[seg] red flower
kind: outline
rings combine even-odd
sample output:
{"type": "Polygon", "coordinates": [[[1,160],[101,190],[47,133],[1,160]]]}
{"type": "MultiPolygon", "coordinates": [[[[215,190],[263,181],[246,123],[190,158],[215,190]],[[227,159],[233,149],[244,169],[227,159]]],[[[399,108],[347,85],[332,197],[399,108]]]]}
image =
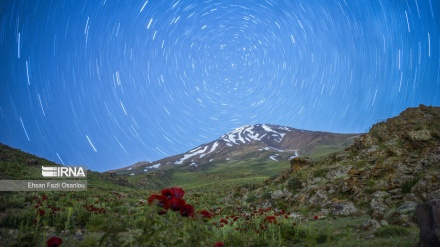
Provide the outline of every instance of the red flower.
{"type": "Polygon", "coordinates": [[[189,204],[187,204],[183,206],[180,210],[180,214],[185,217],[193,217],[194,215],[194,207],[191,205],[189,204]]]}
{"type": "Polygon", "coordinates": [[[47,196],[43,194],[42,197],[43,202],[45,200],[49,198],[47,196]]]}
{"type": "Polygon", "coordinates": [[[266,216],[265,221],[267,221],[269,223],[276,223],[276,217],[274,216],[266,216]]]}
{"type": "Polygon", "coordinates": [[[313,218],[315,219],[313,220],[317,220],[318,218],[319,217],[315,215],[313,218]]]}
{"type": "Polygon", "coordinates": [[[171,210],[174,211],[180,211],[181,208],[186,204],[185,200],[178,198],[171,198],[168,202],[169,205],[171,210]]]}
{"type": "Polygon", "coordinates": [[[170,189],[172,191],[173,197],[178,198],[182,198],[184,196],[185,192],[182,188],[176,187],[174,187],[170,189]]]}
{"type": "Polygon", "coordinates": [[[166,197],[167,200],[172,199],[170,198],[174,197],[173,192],[171,189],[165,188],[167,189],[163,189],[161,192],[161,195],[166,197]]]}
{"type": "Polygon", "coordinates": [[[228,221],[224,219],[222,219],[218,222],[228,224],[228,221]]]}
{"type": "Polygon", "coordinates": [[[38,213],[40,216],[44,216],[45,212],[45,211],[40,209],[38,212],[38,213]]]}
{"type": "Polygon", "coordinates": [[[47,247],[57,247],[61,246],[62,242],[62,239],[58,237],[54,236],[54,237],[49,238],[46,243],[47,245],[47,247]]]}
{"type": "Polygon", "coordinates": [[[212,246],[215,247],[222,247],[226,245],[222,242],[217,242],[212,246]]]}
{"type": "Polygon", "coordinates": [[[206,210],[203,210],[197,213],[201,216],[199,217],[204,221],[208,221],[211,217],[212,219],[212,215],[206,210]]]}
{"type": "Polygon", "coordinates": [[[161,207],[167,210],[168,208],[169,210],[169,205],[165,196],[161,195],[154,194],[148,197],[148,204],[151,206],[153,203],[160,207],[161,207]]]}

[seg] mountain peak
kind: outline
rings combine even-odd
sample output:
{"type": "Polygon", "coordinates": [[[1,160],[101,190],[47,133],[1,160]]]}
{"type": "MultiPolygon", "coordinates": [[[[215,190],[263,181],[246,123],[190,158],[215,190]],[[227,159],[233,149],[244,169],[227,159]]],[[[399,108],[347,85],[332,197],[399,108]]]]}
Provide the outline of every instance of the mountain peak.
{"type": "Polygon", "coordinates": [[[268,124],[253,124],[251,125],[245,125],[234,129],[211,142],[203,144],[185,153],[176,155],[139,166],[134,165],[127,168],[119,169],[122,173],[135,174],[148,172],[165,166],[174,165],[182,165],[191,167],[195,167],[212,163],[221,163],[252,158],[264,159],[270,162],[276,162],[288,160],[299,155],[306,155],[312,150],[318,146],[323,145],[327,147],[333,143],[344,142],[351,145],[353,135],[349,135],[310,131],[295,129],[290,127],[268,124]]]}
{"type": "Polygon", "coordinates": [[[288,127],[266,124],[255,124],[253,125],[245,125],[235,129],[225,134],[218,139],[217,140],[226,142],[226,146],[231,146],[250,143],[254,141],[262,141],[271,139],[277,142],[281,142],[286,133],[295,130],[288,127]]]}

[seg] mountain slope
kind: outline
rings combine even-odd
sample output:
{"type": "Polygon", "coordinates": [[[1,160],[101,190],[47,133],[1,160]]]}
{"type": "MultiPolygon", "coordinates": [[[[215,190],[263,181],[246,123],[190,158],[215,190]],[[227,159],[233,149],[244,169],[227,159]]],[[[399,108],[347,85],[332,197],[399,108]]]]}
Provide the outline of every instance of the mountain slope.
{"type": "Polygon", "coordinates": [[[301,158],[295,158],[290,169],[283,172],[278,176],[268,181],[266,185],[251,191],[246,191],[243,198],[236,199],[230,196],[224,199],[230,203],[235,200],[242,201],[246,198],[252,197],[257,198],[248,207],[256,207],[260,205],[278,207],[287,207],[298,212],[306,207],[308,213],[323,217],[353,216],[366,215],[371,219],[362,224],[359,229],[368,231],[392,224],[402,226],[414,225],[415,205],[440,197],[440,107],[429,107],[421,105],[416,108],[409,108],[396,117],[374,125],[369,132],[360,136],[353,145],[338,153],[333,154],[317,163],[308,162],[301,158]],[[270,196],[263,198],[264,192],[270,196]]]}
{"type": "Polygon", "coordinates": [[[121,174],[141,174],[156,169],[174,165],[192,166],[196,167],[210,163],[214,163],[223,162],[231,160],[240,160],[252,158],[263,158],[269,161],[277,162],[283,160],[288,160],[299,155],[311,155],[317,158],[325,154],[340,150],[352,143],[357,134],[338,134],[332,133],[301,130],[283,126],[264,124],[257,124],[253,125],[246,125],[235,129],[223,135],[217,139],[209,143],[203,144],[185,153],[165,158],[151,163],[147,162],[139,162],[131,166],[125,168],[109,171],[121,174]]]}

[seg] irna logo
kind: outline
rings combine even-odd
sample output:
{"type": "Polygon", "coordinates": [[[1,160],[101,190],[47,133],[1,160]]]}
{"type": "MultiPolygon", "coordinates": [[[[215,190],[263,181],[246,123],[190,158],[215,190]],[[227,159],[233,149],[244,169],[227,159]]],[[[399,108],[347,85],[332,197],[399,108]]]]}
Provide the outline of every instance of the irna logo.
{"type": "Polygon", "coordinates": [[[83,167],[46,167],[42,166],[42,176],[45,177],[80,177],[85,178],[86,176],[85,171],[83,167]]]}

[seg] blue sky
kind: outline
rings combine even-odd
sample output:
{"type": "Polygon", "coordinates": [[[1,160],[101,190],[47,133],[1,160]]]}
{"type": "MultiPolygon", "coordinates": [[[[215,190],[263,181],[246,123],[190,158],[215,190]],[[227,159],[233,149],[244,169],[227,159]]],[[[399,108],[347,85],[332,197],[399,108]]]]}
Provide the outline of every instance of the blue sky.
{"type": "Polygon", "coordinates": [[[440,106],[440,2],[431,0],[334,1],[326,0],[281,0],[155,1],[151,0],[133,1],[103,0],[99,1],[13,0],[0,2],[0,51],[2,63],[0,70],[2,76],[0,92],[0,142],[66,165],[84,165],[93,170],[103,171],[130,165],[139,161],[152,161],[187,151],[203,143],[209,142],[242,125],[261,123],[284,125],[301,129],[348,133],[366,132],[374,123],[397,115],[406,108],[422,104],[440,106]]]}

